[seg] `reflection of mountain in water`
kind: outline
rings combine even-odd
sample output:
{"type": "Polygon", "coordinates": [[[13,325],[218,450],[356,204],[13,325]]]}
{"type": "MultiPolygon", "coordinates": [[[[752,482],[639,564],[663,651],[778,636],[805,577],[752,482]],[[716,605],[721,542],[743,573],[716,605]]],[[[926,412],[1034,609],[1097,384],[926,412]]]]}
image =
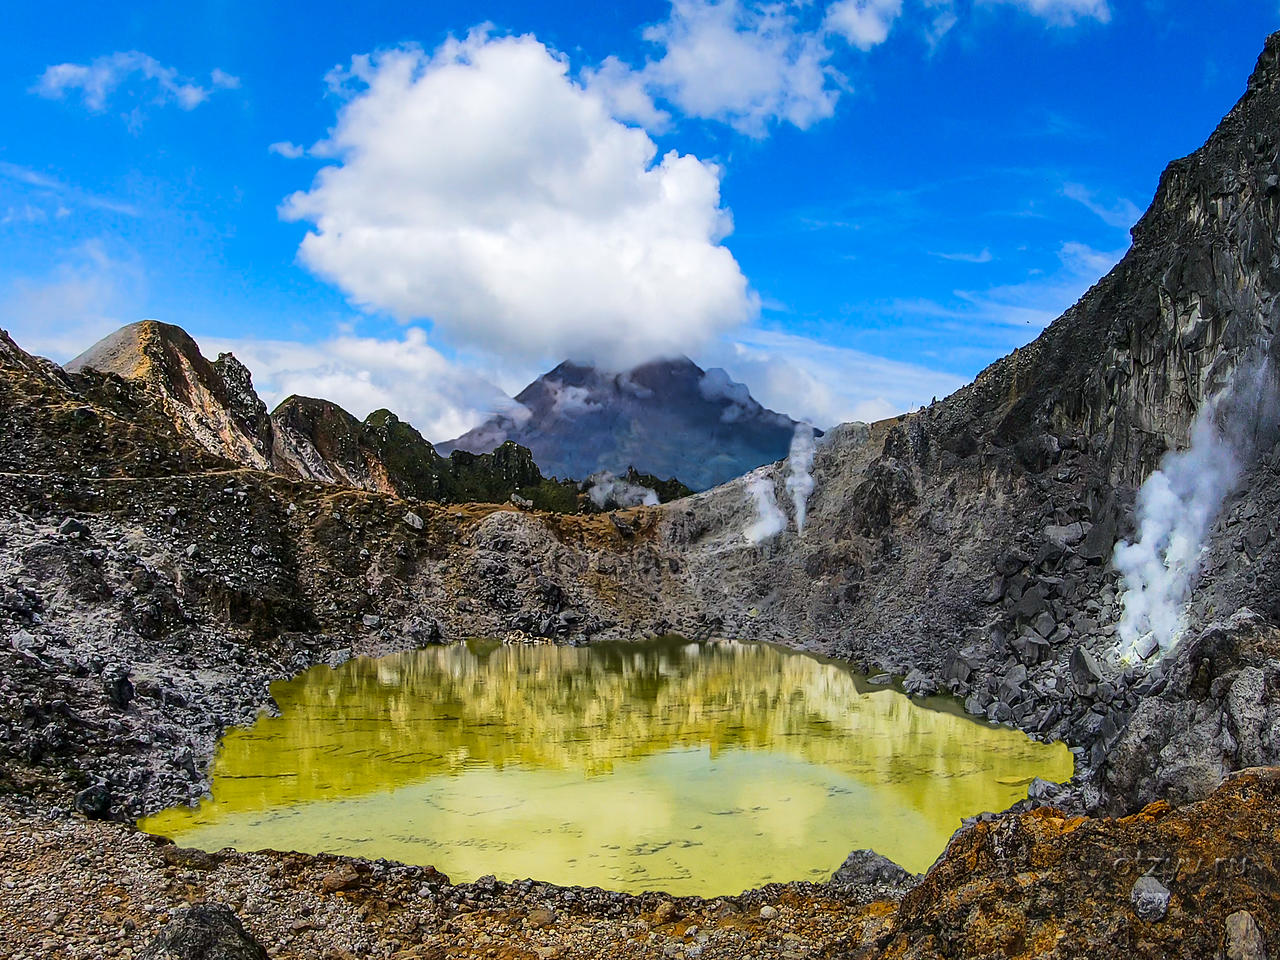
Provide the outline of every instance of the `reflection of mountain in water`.
{"type": "Polygon", "coordinates": [[[842,667],[764,644],[692,644],[669,638],[642,644],[598,644],[586,648],[456,645],[349,663],[335,671],[321,666],[272,689],[283,714],[227,735],[214,763],[214,806],[226,810],[262,809],[306,800],[356,796],[473,768],[581,769],[589,776],[606,774],[619,761],[681,748],[708,746],[713,757],[727,749],[769,750],[837,769],[866,785],[900,792],[900,802],[918,809],[964,807],[967,814],[996,808],[1017,798],[995,780],[1071,776],[1070,757],[1064,747],[1039,744],[1014,731],[977,724],[956,712],[923,708],[895,691],[874,690],[842,667]]]}

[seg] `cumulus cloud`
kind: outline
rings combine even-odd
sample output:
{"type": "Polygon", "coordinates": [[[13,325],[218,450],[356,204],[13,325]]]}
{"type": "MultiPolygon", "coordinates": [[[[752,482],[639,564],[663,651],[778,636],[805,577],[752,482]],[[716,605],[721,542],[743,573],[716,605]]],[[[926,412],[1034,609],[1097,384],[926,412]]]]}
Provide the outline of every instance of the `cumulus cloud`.
{"type": "Polygon", "coordinates": [[[583,69],[581,77],[586,88],[603,99],[611,115],[620,121],[637,123],[646,129],[656,133],[664,132],[670,126],[671,114],[657,107],[646,83],[647,79],[643,71],[637,71],[617,57],[610,55],[597,67],[583,69]]]}
{"type": "Polygon", "coordinates": [[[1110,21],[1111,11],[1107,0],[980,0],[980,2],[992,5],[1006,5],[1013,6],[1040,18],[1053,25],[1072,26],[1082,20],[1092,19],[1104,24],[1110,21]]]}
{"type": "MultiPolygon", "coordinates": [[[[736,0],[673,0],[670,18],[645,30],[644,39],[662,48],[662,56],[644,66],[643,82],[688,116],[720,120],[753,137],[764,135],[771,120],[785,121],[803,129],[833,114],[839,91],[828,82],[839,77],[827,62],[831,54],[820,31],[804,31],[786,6],[779,4],[762,5],[736,0]]],[[[900,0],[871,0],[877,4],[900,4],[900,0]]]]}
{"type": "Polygon", "coordinates": [[[220,69],[214,69],[206,86],[182,75],[177,70],[140,51],[132,50],[101,56],[86,64],[62,63],[47,67],[32,90],[45,98],[62,99],[69,93],[78,93],[84,105],[92,112],[104,112],[110,98],[117,93],[125,94],[135,101],[155,105],[175,104],[184,110],[191,110],[203,103],[218,89],[236,89],[240,83],[238,78],[220,69]]]}
{"type": "Polygon", "coordinates": [[[838,0],[827,8],[825,19],[826,29],[842,37],[853,46],[865,51],[885,42],[892,26],[902,11],[902,0],[838,0]]]}
{"type": "Polygon", "coordinates": [[[231,339],[195,335],[204,353],[211,357],[222,351],[232,351],[252,372],[256,389],[270,408],[292,394],[332,400],[361,420],[375,409],[388,408],[417,428],[426,438],[438,442],[461,434],[495,412],[506,412],[516,404],[485,379],[455,364],[431,346],[423,329],[411,327],[399,338],[364,337],[342,333],[312,344],[285,340],[231,339]]]}
{"type": "Polygon", "coordinates": [[[751,318],[757,305],[737,262],[721,242],[732,226],[720,200],[718,167],[674,150],[661,157],[646,132],[615,120],[602,94],[569,78],[567,63],[531,36],[494,38],[475,31],[464,40],[449,40],[433,54],[407,48],[356,58],[332,80],[348,96],[323,151],[338,161],[320,170],[311,188],[286,200],[282,215],[313,224],[300,249],[301,261],[366,308],[387,311],[403,319],[429,318],[438,334],[463,347],[527,357],[582,357],[626,367],[648,357],[694,351],[702,342],[751,318]]]}

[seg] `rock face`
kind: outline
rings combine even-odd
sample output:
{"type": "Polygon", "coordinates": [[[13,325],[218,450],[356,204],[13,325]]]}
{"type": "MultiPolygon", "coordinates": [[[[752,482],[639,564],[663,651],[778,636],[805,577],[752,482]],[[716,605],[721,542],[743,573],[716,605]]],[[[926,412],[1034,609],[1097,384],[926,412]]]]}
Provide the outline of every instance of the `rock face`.
{"type": "Polygon", "coordinates": [[[705,371],[686,358],[644,364],[622,374],[609,373],[588,365],[565,362],[537,379],[516,396],[520,417],[503,413],[439,448],[486,452],[508,440],[529,448],[542,469],[551,476],[584,478],[602,471],[620,474],[630,468],[660,477],[677,477],[695,490],[704,490],[787,455],[796,422],[757,403],[742,384],[732,382],[722,369],[705,371]]]}
{"type": "Polygon", "coordinates": [[[218,904],[203,904],[191,907],[179,913],[166,928],[140,955],[140,960],[267,960],[268,954],[246,931],[234,913],[226,907],[218,904]]]}
{"type": "Polygon", "coordinates": [[[148,319],[120,328],[68,363],[65,369],[74,373],[89,368],[142,384],[156,396],[176,425],[209,451],[256,469],[270,469],[272,445],[271,424],[264,405],[254,392],[249,371],[229,354],[223,354],[214,364],[204,359],[195,341],[179,327],[148,319]]]}

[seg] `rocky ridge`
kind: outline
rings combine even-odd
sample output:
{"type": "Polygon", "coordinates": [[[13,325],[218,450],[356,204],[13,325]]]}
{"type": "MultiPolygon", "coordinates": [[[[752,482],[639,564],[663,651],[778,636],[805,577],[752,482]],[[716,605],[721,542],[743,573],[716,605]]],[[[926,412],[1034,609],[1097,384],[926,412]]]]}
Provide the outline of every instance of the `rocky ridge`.
{"type": "MultiPolygon", "coordinates": [[[[507,441],[481,453],[458,451],[444,457],[417,430],[387,409],[377,410],[361,421],[331,401],[293,395],[270,413],[254,389],[251,373],[233,355],[226,352],[210,363],[183,329],[151,319],[124,326],[67,364],[65,380],[85,392],[126,389],[143,396],[155,415],[168,417],[176,430],[210,453],[246,468],[406,497],[456,503],[505,502],[512,499],[540,509],[568,512],[591,510],[591,501],[574,481],[545,478],[528,449],[507,441]]],[[[678,492],[654,485],[664,502],[678,492]]]]}

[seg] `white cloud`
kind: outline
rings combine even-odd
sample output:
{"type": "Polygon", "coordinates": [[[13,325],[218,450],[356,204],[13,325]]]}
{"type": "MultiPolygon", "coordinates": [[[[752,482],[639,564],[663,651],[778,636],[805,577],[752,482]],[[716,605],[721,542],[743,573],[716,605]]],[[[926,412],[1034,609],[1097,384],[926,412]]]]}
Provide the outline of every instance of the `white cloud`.
{"type": "MultiPolygon", "coordinates": [[[[644,39],[662,48],[662,57],[647,64],[643,71],[644,84],[691,117],[720,120],[749,135],[762,137],[771,121],[784,121],[803,129],[832,115],[840,92],[828,82],[841,79],[827,63],[831,54],[820,32],[802,30],[793,14],[782,4],[763,5],[735,0],[673,0],[670,18],[645,30],[644,39]]],[[[901,0],[874,0],[897,4],[901,0]]]]}
{"type": "Polygon", "coordinates": [[[530,36],[497,38],[475,31],[464,40],[450,40],[431,56],[413,48],[354,58],[350,68],[333,74],[334,85],[349,95],[323,151],[339,160],[319,171],[310,191],[293,194],[282,207],[284,217],[314,224],[300,247],[300,260],[366,308],[387,311],[402,319],[430,318],[437,334],[458,345],[511,357],[593,359],[624,367],[654,355],[685,352],[752,317],[757,304],[734,257],[719,241],[731,230],[730,216],[720,204],[718,167],[673,151],[656,160],[656,146],[644,131],[615,121],[602,96],[569,79],[566,62],[530,36]]]}
{"type": "Polygon", "coordinates": [[[853,46],[865,51],[885,42],[894,23],[902,11],[902,0],[838,0],[827,8],[824,24],[827,30],[842,37],[853,46]]]}
{"type": "Polygon", "coordinates": [[[955,0],[923,0],[924,6],[931,18],[924,30],[925,38],[931,49],[936,47],[942,40],[956,25],[959,19],[956,9],[955,0]]]}
{"type": "Polygon", "coordinates": [[[1110,21],[1111,11],[1107,0],[980,0],[980,2],[991,5],[1011,5],[1040,18],[1053,25],[1072,26],[1081,20],[1092,19],[1104,24],[1110,21]]]}
{"type": "Polygon", "coordinates": [[[979,252],[975,253],[961,252],[948,253],[942,252],[935,252],[931,255],[947,261],[977,264],[985,264],[991,262],[994,258],[989,249],[985,248],[979,252]]]}
{"type": "Polygon", "coordinates": [[[305,155],[306,150],[303,146],[287,141],[273,142],[268,147],[268,152],[289,159],[297,159],[305,155]]]}
{"type": "Polygon", "coordinates": [[[0,161],[0,179],[16,183],[26,191],[31,203],[56,217],[66,217],[70,212],[66,204],[76,205],[137,218],[140,212],[133,205],[108,197],[96,195],[67,184],[52,176],[18,164],[0,161]]]}
{"type": "Polygon", "coordinates": [[[15,278],[0,293],[0,321],[23,350],[61,362],[66,362],[115,329],[135,319],[142,305],[145,283],[141,268],[131,252],[111,254],[101,241],[90,241],[68,252],[44,276],[15,278]]]}
{"type": "Polygon", "coordinates": [[[897,315],[964,322],[963,331],[970,342],[983,333],[994,333],[993,340],[1001,351],[1028,341],[1071,306],[1124,256],[1125,250],[1101,251],[1075,241],[1062,244],[1058,251],[1059,268],[1050,273],[1033,275],[1021,283],[997,285],[983,290],[955,290],[955,303],[949,305],[927,300],[899,301],[892,306],[897,315]]]}
{"type": "Polygon", "coordinates": [[[720,345],[710,358],[748,386],[753,397],[765,406],[824,428],[852,420],[872,422],[927,404],[934,396],[941,398],[963,385],[965,381],[954,375],[783,332],[752,329],[720,345]]]}
{"type": "Polygon", "coordinates": [[[1082,185],[1074,183],[1066,183],[1063,188],[1063,195],[1081,204],[1110,226],[1126,230],[1134,225],[1140,217],[1142,212],[1134,203],[1125,198],[1119,198],[1111,206],[1098,201],[1095,193],[1082,185]]]}
{"type": "Polygon", "coordinates": [[[205,101],[216,90],[237,88],[240,83],[238,78],[215,67],[206,86],[181,75],[175,68],[163,65],[153,57],[135,50],[114,53],[96,58],[87,64],[65,63],[47,66],[32,91],[49,98],[61,99],[69,92],[79,92],[83,103],[91,112],[103,112],[113,94],[120,92],[127,94],[133,100],[154,105],[175,104],[184,110],[191,110],[205,101]]]}
{"type": "Polygon", "coordinates": [[[645,128],[658,134],[669,128],[670,114],[656,106],[650,93],[646,86],[644,73],[635,70],[612,54],[605,59],[599,67],[585,69],[582,73],[582,80],[588,90],[600,96],[604,101],[613,117],[619,120],[638,123],[645,128]]]}
{"type": "Polygon", "coordinates": [[[496,411],[509,409],[515,403],[485,379],[448,360],[429,344],[424,330],[411,326],[400,338],[381,338],[339,334],[313,344],[284,340],[232,339],[196,335],[205,356],[214,357],[218,352],[231,351],[251,370],[257,391],[270,408],[292,394],[332,400],[361,420],[375,409],[387,408],[417,428],[428,439],[437,442],[460,435],[496,411]]]}

